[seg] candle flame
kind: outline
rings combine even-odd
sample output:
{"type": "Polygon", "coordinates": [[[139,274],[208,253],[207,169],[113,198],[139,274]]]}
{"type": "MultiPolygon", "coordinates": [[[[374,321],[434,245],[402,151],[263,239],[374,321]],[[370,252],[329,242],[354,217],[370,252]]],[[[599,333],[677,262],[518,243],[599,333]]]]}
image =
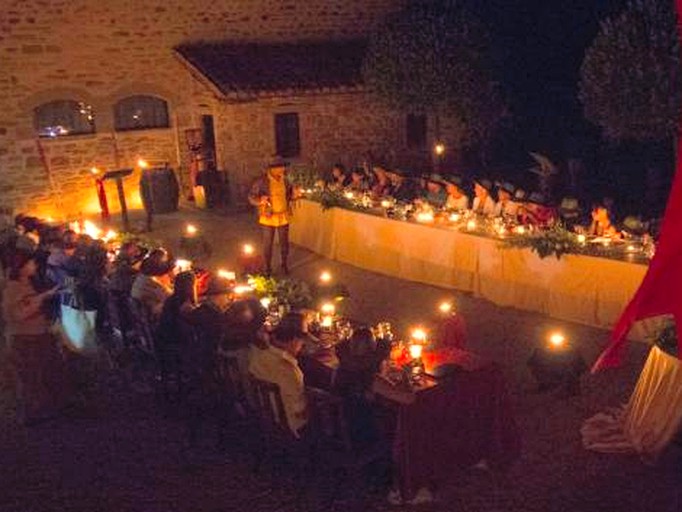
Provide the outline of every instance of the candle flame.
{"type": "Polygon", "coordinates": [[[255,249],[253,245],[249,244],[244,244],[242,250],[244,255],[245,255],[249,256],[254,254],[255,253],[255,249]]]}
{"type": "Polygon", "coordinates": [[[420,344],[410,344],[409,346],[409,350],[410,356],[414,359],[419,359],[422,355],[423,350],[423,346],[420,344]]]}
{"type": "Polygon", "coordinates": [[[416,341],[422,342],[426,341],[427,337],[427,335],[426,331],[422,328],[418,327],[418,328],[413,329],[411,334],[411,338],[416,341]]]}
{"type": "Polygon", "coordinates": [[[439,311],[442,313],[446,314],[451,312],[453,308],[453,307],[452,303],[448,302],[442,302],[438,307],[439,311]]]}
{"type": "Polygon", "coordinates": [[[228,271],[223,269],[219,269],[217,272],[218,277],[232,281],[236,280],[236,273],[231,271],[228,271]]]}
{"type": "Polygon", "coordinates": [[[452,222],[458,222],[461,218],[461,214],[459,213],[453,213],[449,216],[449,220],[452,222]]]}
{"type": "Polygon", "coordinates": [[[149,163],[145,160],[141,158],[137,160],[137,164],[141,169],[145,169],[149,167],[149,163]]]}
{"type": "Polygon", "coordinates": [[[381,206],[384,208],[389,208],[391,206],[391,202],[388,200],[385,199],[381,201],[381,206]]]}
{"type": "Polygon", "coordinates": [[[186,227],[185,232],[186,230],[187,235],[195,235],[198,231],[199,230],[195,226],[191,224],[187,224],[186,227]]]}
{"type": "Polygon", "coordinates": [[[320,277],[319,278],[322,283],[328,283],[332,280],[332,276],[330,272],[326,271],[323,271],[320,275],[320,277]]]}
{"type": "Polygon", "coordinates": [[[192,261],[184,259],[177,259],[175,262],[175,266],[179,272],[183,272],[191,270],[192,266],[192,261]]]}
{"type": "Polygon", "coordinates": [[[265,297],[259,300],[262,306],[266,309],[268,309],[272,302],[272,298],[268,297],[265,297]]]}
{"type": "Polygon", "coordinates": [[[467,230],[471,231],[475,229],[476,229],[477,224],[476,221],[472,219],[468,221],[466,226],[467,228],[467,230]]]}
{"type": "Polygon", "coordinates": [[[439,142],[435,144],[434,149],[435,154],[441,156],[439,155],[443,155],[445,151],[445,146],[444,144],[439,142]]]}
{"type": "Polygon", "coordinates": [[[331,303],[323,303],[321,307],[321,312],[326,315],[334,315],[336,311],[335,305],[331,303]]]}
{"type": "Polygon", "coordinates": [[[550,335],[549,340],[550,345],[555,348],[559,348],[563,346],[566,342],[565,338],[563,334],[557,332],[550,335]]]}
{"type": "Polygon", "coordinates": [[[248,293],[252,291],[253,291],[253,287],[249,285],[236,285],[233,290],[235,294],[240,295],[248,293]]]}
{"type": "Polygon", "coordinates": [[[333,325],[333,317],[329,315],[326,315],[322,317],[321,323],[321,327],[327,328],[331,328],[333,325]]]}
{"type": "Polygon", "coordinates": [[[577,240],[580,244],[584,244],[586,241],[586,236],[583,234],[578,234],[577,236],[577,240]]]}
{"type": "Polygon", "coordinates": [[[91,174],[96,175],[97,175],[101,172],[100,171],[97,167],[92,167],[90,170],[91,174]]]}

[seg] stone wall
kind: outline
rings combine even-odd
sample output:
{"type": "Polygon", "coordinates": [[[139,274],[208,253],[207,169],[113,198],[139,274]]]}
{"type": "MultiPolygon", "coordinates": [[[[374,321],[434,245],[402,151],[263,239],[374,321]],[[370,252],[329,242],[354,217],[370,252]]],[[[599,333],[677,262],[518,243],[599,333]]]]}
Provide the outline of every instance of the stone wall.
{"type": "MultiPolygon", "coordinates": [[[[69,216],[88,211],[96,201],[89,173],[91,165],[131,167],[138,157],[168,161],[178,169],[187,162],[183,133],[185,129],[198,127],[201,114],[213,113],[222,125],[228,126],[221,114],[230,107],[219,106],[209,89],[193,77],[174,55],[171,49],[182,42],[203,40],[284,41],[356,37],[367,32],[389,12],[400,7],[401,0],[233,0],[226,2],[211,0],[3,0],[0,18],[0,206],[55,216],[69,216]],[[48,168],[39,156],[33,123],[33,109],[42,103],[59,99],[75,99],[92,105],[96,118],[97,134],[43,141],[48,168]],[[154,93],[170,102],[171,129],[119,134],[113,132],[112,107],[117,100],[129,94],[154,93]]],[[[242,168],[247,164],[235,162],[228,148],[221,149],[218,139],[218,151],[226,168],[242,168]]]]}

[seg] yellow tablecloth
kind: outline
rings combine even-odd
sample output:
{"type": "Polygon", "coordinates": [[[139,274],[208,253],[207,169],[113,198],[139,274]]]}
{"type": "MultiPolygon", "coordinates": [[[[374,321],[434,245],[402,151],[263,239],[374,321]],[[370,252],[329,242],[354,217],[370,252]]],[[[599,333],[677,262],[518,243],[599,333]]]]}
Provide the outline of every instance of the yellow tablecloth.
{"type": "MultiPolygon", "coordinates": [[[[291,241],[326,257],[372,271],[417,282],[465,291],[500,305],[544,313],[556,318],[603,328],[611,327],[638,287],[647,269],[644,265],[582,255],[567,255],[558,260],[553,257],[542,259],[528,249],[501,248],[498,240],[472,235],[449,229],[395,220],[364,213],[335,208],[324,211],[318,203],[301,199],[296,208],[290,230],[291,241]]],[[[643,338],[644,326],[637,325],[632,337],[643,338]]]]}

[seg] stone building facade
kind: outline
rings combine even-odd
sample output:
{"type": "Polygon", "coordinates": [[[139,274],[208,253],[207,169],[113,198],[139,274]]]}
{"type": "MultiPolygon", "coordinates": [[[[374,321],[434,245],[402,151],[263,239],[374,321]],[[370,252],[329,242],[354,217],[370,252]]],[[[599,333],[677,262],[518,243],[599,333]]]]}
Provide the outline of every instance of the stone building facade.
{"type": "MultiPolygon", "coordinates": [[[[63,218],[99,211],[91,168],[112,169],[135,166],[140,157],[152,163],[168,162],[179,174],[181,183],[187,184],[188,151],[184,131],[201,127],[202,115],[214,116],[217,166],[226,171],[237,194],[274,153],[273,115],[279,112],[297,111],[300,122],[301,151],[297,162],[323,168],[338,160],[349,164],[368,151],[393,158],[404,145],[404,116],[386,110],[360,88],[321,90],[305,94],[286,91],[241,102],[220,97],[208,81],[180,59],[174,49],[187,42],[222,41],[271,43],[318,40],[342,40],[363,37],[389,13],[401,8],[402,0],[233,0],[224,2],[212,0],[3,0],[0,21],[0,207],[63,218]],[[93,109],[95,132],[91,134],[38,138],[34,109],[54,100],[75,100],[93,109]],[[120,100],[137,95],[150,95],[167,101],[169,127],[126,131],[114,130],[114,107],[120,100]]],[[[132,207],[138,206],[137,173],[126,180],[126,192],[132,207]]],[[[108,185],[109,201],[115,203],[113,187],[108,185]]]]}

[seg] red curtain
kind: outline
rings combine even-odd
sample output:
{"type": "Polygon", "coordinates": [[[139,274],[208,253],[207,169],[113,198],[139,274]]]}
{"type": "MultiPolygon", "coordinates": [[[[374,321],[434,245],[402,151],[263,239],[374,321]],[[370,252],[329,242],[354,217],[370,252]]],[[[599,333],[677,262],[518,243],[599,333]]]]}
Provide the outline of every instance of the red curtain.
{"type": "MultiPolygon", "coordinates": [[[[593,367],[593,371],[617,366],[621,363],[625,348],[625,338],[634,322],[645,318],[668,314],[673,315],[677,326],[678,342],[678,354],[682,355],[682,235],[680,231],[682,227],[682,156],[682,128],[677,146],[676,172],[664,216],[660,235],[655,254],[650,263],[649,268],[638,291],[623,312],[610,337],[610,342],[593,367]]],[[[682,18],[682,0],[676,0],[678,19],[682,18]]]]}

